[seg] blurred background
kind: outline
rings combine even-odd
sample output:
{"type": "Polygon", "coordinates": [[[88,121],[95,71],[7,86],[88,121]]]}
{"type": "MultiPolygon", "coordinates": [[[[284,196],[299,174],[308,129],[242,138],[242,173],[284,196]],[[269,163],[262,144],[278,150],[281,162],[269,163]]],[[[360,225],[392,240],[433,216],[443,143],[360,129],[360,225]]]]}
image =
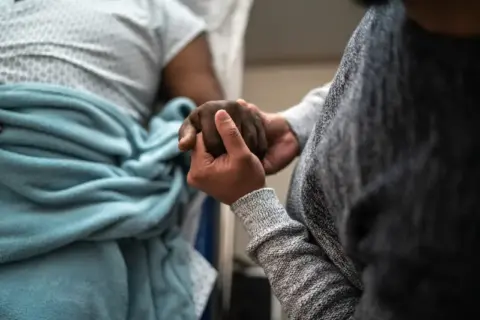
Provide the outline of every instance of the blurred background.
{"type": "MultiPolygon", "coordinates": [[[[348,0],[254,0],[245,37],[245,69],[242,94],[245,99],[258,105],[263,111],[278,112],[296,104],[309,90],[332,80],[347,42],[363,14],[363,10],[348,0]]],[[[274,299],[262,270],[256,266],[244,252],[249,239],[241,224],[228,212],[228,208],[222,207],[221,217],[225,220],[222,227],[227,236],[222,238],[223,257],[220,263],[223,297],[223,306],[227,311],[221,318],[233,319],[266,320],[270,319],[275,320],[285,319],[278,302],[274,299]]],[[[275,188],[281,200],[285,201],[293,165],[281,173],[268,179],[269,186],[275,188]]]]}

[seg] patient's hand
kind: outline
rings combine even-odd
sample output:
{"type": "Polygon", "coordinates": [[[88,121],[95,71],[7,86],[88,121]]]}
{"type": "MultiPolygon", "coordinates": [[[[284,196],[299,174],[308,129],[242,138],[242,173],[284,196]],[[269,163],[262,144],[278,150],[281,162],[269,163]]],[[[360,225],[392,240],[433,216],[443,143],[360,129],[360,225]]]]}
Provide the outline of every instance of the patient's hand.
{"type": "Polygon", "coordinates": [[[220,101],[213,101],[203,104],[192,112],[186,119],[180,129],[179,136],[179,148],[183,151],[191,150],[195,145],[197,133],[202,132],[205,146],[207,151],[215,157],[217,157],[225,153],[226,151],[221,138],[216,128],[215,121],[215,115],[217,111],[223,109],[227,111],[234,121],[251,152],[257,156],[262,161],[268,148],[264,126],[258,112],[234,101],[228,101],[222,100],[220,101]]]}

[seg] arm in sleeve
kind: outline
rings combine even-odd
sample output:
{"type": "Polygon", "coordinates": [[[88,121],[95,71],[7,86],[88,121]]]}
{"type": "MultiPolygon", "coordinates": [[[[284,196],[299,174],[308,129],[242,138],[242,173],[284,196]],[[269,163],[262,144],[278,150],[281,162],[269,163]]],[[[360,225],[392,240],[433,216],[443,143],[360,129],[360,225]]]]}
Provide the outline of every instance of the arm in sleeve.
{"type": "Polygon", "coordinates": [[[199,36],[206,32],[206,24],[203,19],[197,16],[186,6],[177,0],[161,0],[157,9],[158,11],[154,18],[157,22],[155,31],[160,42],[162,58],[161,61],[163,67],[167,66],[173,58],[179,54],[187,45],[199,36]]]}
{"type": "Polygon", "coordinates": [[[242,221],[252,239],[247,250],[252,257],[265,271],[275,294],[279,299],[290,319],[308,320],[313,319],[330,319],[343,320],[351,319],[360,296],[361,292],[351,284],[329,260],[318,246],[308,242],[309,236],[306,227],[300,223],[291,219],[277,197],[273,189],[264,188],[251,193],[245,196],[232,205],[232,210],[242,221]]]}
{"type": "Polygon", "coordinates": [[[162,78],[160,92],[163,98],[170,99],[180,96],[190,97],[197,105],[213,100],[221,100],[224,96],[222,88],[214,69],[213,59],[205,30],[206,26],[205,22],[177,0],[162,0],[161,10],[157,15],[163,17],[159,22],[156,31],[161,47],[162,78]]]}
{"type": "Polygon", "coordinates": [[[314,126],[321,114],[324,103],[330,89],[331,83],[329,83],[321,87],[311,90],[303,99],[300,103],[284,111],[283,114],[299,141],[301,149],[302,150],[306,143],[310,134],[312,131],[314,126]]]}

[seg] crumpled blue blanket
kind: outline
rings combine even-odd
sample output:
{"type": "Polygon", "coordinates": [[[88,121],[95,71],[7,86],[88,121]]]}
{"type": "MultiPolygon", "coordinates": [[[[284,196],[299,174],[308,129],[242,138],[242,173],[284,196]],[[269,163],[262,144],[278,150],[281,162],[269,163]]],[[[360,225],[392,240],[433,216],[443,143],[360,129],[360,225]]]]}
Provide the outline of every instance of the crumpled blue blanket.
{"type": "Polygon", "coordinates": [[[195,106],[189,99],[172,100],[160,114],[152,119],[148,132],[128,116],[123,114],[112,104],[95,96],[61,87],[37,84],[0,85],[0,227],[0,320],[106,320],[195,319],[189,272],[187,244],[180,236],[181,211],[192,192],[186,185],[187,157],[177,149],[178,130],[183,119],[195,106]]]}

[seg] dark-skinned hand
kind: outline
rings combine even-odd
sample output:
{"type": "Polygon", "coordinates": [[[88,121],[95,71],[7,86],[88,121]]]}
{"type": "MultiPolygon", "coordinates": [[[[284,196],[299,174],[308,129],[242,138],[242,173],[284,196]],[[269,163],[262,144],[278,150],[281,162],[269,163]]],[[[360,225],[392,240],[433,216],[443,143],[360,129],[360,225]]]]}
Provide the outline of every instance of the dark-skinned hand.
{"type": "MultiPolygon", "coordinates": [[[[186,118],[179,131],[179,149],[183,151],[187,151],[191,150],[195,147],[197,134],[201,132],[205,146],[207,152],[216,158],[226,153],[226,150],[221,137],[217,130],[215,123],[215,115],[220,110],[225,110],[233,120],[250,151],[262,161],[268,148],[266,135],[264,125],[261,117],[258,111],[249,107],[244,103],[240,103],[233,101],[220,100],[208,102],[198,107],[186,118]]],[[[237,134],[237,132],[232,132],[232,134],[237,134]]]]}

